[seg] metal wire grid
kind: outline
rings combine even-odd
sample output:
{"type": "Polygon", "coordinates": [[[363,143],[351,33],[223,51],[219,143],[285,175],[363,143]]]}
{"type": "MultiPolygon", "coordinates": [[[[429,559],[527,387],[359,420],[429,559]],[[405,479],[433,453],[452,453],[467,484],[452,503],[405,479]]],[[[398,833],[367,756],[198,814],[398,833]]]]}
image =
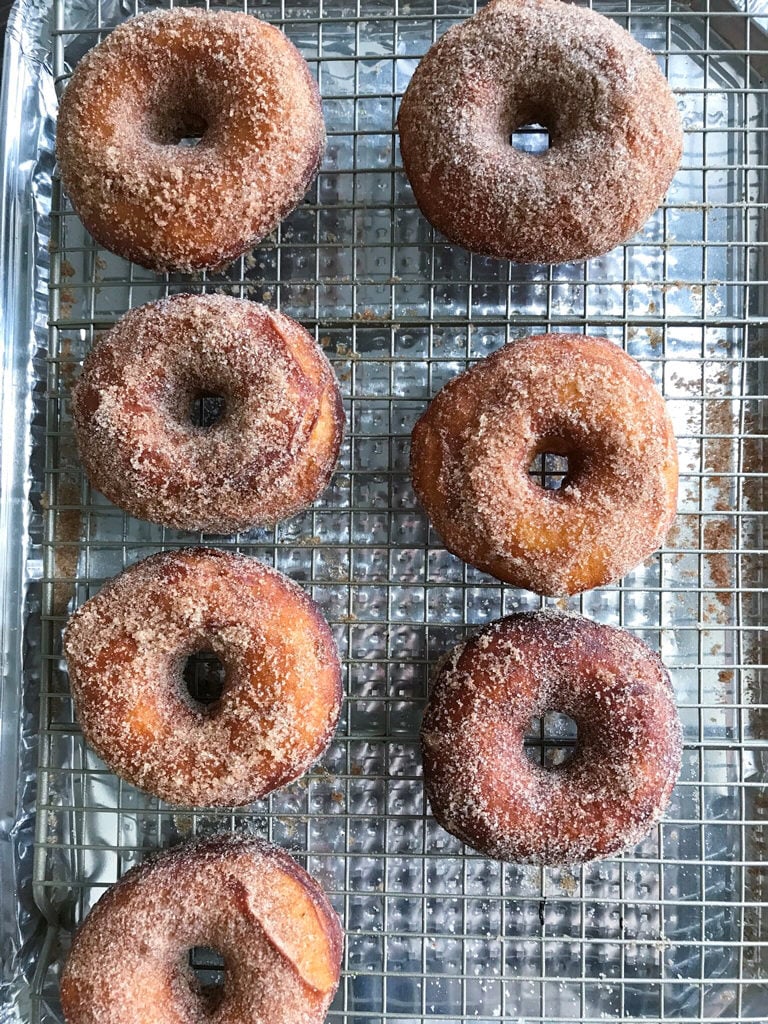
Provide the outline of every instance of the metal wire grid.
{"type": "MultiPolygon", "coordinates": [[[[766,964],[764,844],[766,719],[762,648],[765,278],[762,236],[766,125],[762,33],[744,14],[658,3],[598,4],[659,54],[684,110],[685,162],[664,206],[630,244],[584,266],[520,267],[473,256],[437,237],[416,210],[398,160],[393,125],[397,102],[418,60],[435,37],[474,9],[460,0],[309,0],[245,6],[286,30],[318,74],[329,131],[327,159],[310,196],[267,242],[224,274],[160,278],[96,248],[55,186],[54,201],[46,471],[43,685],[35,895],[51,926],[36,978],[33,1020],[58,1021],[55,975],[72,929],[104,889],[150,850],[211,829],[246,826],[293,850],[329,891],[348,931],[344,978],[330,1018],[341,1021],[487,1020],[588,1021],[607,1018],[744,1020],[768,1017],[761,980],[766,964]],[[560,870],[498,865],[465,850],[432,822],[423,801],[416,736],[431,664],[468,629],[508,611],[541,606],[540,598],[502,586],[446,554],[416,507],[406,471],[410,429],[431,395],[468,363],[520,334],[541,330],[587,330],[610,337],[640,359],[664,391],[677,426],[681,455],[681,514],[664,550],[620,583],[561,604],[637,632],[661,652],[672,672],[686,735],[684,770],[666,819],[641,846],[613,861],[560,870]],[[169,808],[114,778],[84,745],[73,717],[58,638],[67,614],[123,567],[154,551],[198,540],[255,554],[303,583],[326,611],[344,658],[347,701],[337,738],[318,769],[248,811],[196,812],[169,808]],[[274,529],[228,538],[195,537],[129,519],[88,488],[74,455],[67,400],[72,374],[94,336],[129,308],[171,292],[221,290],[269,302],[313,328],[336,367],[346,398],[349,432],[335,481],[312,511],[274,529]]],[[[110,0],[91,5],[54,0],[54,71],[61,86],[79,56],[135,8],[110,0]]],[[[544,484],[557,477],[557,466],[540,469],[544,484]]]]}

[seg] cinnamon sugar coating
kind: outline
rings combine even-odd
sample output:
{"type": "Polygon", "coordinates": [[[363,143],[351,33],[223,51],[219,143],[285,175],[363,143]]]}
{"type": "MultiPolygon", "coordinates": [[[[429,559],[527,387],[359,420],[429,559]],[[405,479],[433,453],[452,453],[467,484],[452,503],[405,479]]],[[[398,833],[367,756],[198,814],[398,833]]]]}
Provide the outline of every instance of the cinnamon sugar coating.
{"type": "Polygon", "coordinates": [[[514,341],[450,381],[435,397],[412,431],[411,466],[415,491],[448,549],[465,561],[513,585],[547,595],[572,594],[616,580],[651,554],[662,542],[676,512],[678,474],[677,453],[673,427],[661,395],[639,364],[610,341],[578,335],[553,334],[527,337],[514,341]],[[568,456],[568,473],[559,490],[544,489],[531,479],[528,469],[535,456],[543,452],[568,456]]]}
{"type": "Polygon", "coordinates": [[[446,32],[419,63],[403,99],[397,120],[404,167],[421,211],[448,239],[476,252],[523,262],[558,263],[590,258],[607,252],[637,232],[660,203],[681,161],[683,128],[674,97],[652,54],[616,23],[593,11],[557,0],[493,0],[477,14],[446,32]],[[510,144],[512,132],[536,122],[549,128],[550,148],[542,154],[521,153],[510,144]]]}
{"type": "Polygon", "coordinates": [[[223,295],[181,295],[133,309],[95,343],[72,394],[73,413],[79,453],[90,481],[113,502],[134,516],[181,529],[224,534],[282,520],[310,505],[327,485],[336,462],[343,433],[344,416],[338,384],[326,356],[308,333],[297,322],[260,304],[223,295]],[[209,428],[194,426],[190,413],[195,397],[205,393],[224,396],[223,416],[209,428]]]}
{"type": "Polygon", "coordinates": [[[57,156],[64,186],[87,229],[101,245],[150,269],[189,271],[228,263],[264,238],[300,201],[317,172],[325,144],[325,131],[318,89],[302,56],[281,31],[244,13],[177,8],[138,15],[119,26],[80,61],[61,100],[57,134],[57,156]],[[176,144],[185,136],[202,136],[199,145],[187,147],[176,144]]]}
{"type": "Polygon", "coordinates": [[[67,1024],[199,1024],[209,1020],[242,1024],[321,1024],[338,984],[343,943],[340,921],[318,883],[281,849],[255,838],[222,835],[210,839],[193,841],[154,856],[128,872],[103,895],[76,933],[61,979],[62,1006],[67,1024]],[[224,958],[225,976],[223,990],[212,1008],[210,994],[201,989],[187,960],[190,948],[215,948],[224,958]]]}
{"type": "Polygon", "coordinates": [[[456,647],[437,670],[423,722],[421,737],[426,789],[432,812],[442,827],[481,853],[496,859],[543,864],[574,864],[612,855],[641,841],[666,808],[680,769],[682,738],[670,681],[661,660],[644,643],[627,632],[575,616],[546,612],[512,615],[487,626],[466,643],[456,647]],[[524,754],[523,740],[532,720],[552,710],[567,714],[577,723],[578,735],[574,757],[557,768],[534,765],[524,754]]]}
{"type": "Polygon", "coordinates": [[[314,601],[287,577],[251,558],[210,549],[196,548],[156,554],[126,569],[74,613],[65,629],[63,644],[76,711],[85,739],[117,775],[173,804],[200,806],[235,806],[249,803],[301,776],[329,745],[340,715],[342,696],[340,663],[331,631],[314,601]],[[206,650],[218,656],[225,670],[223,693],[217,702],[205,707],[190,697],[181,675],[188,656],[206,650]]]}

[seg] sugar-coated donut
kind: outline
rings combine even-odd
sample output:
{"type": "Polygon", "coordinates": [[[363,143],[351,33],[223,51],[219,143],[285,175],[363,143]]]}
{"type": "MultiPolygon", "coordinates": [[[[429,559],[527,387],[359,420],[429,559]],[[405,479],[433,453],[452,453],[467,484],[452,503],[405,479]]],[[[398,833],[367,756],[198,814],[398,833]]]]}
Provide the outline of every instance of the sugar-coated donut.
{"type": "Polygon", "coordinates": [[[526,337],[509,344],[451,381],[439,392],[413,430],[411,461],[414,489],[448,549],[467,562],[511,584],[548,595],[573,594],[618,579],[658,548],[675,516],[678,474],[674,431],[662,397],[638,363],[610,341],[576,335],[552,334],[526,337]],[[544,489],[527,472],[534,457],[544,452],[567,456],[569,469],[560,490],[544,489]]]}
{"type": "Polygon", "coordinates": [[[682,152],[682,125],[674,97],[652,54],[617,24],[599,13],[557,0],[493,0],[476,15],[445,33],[420,62],[403,98],[398,120],[403,165],[421,211],[448,239],[476,252],[523,262],[559,263],[590,258],[607,252],[637,232],[660,203],[679,164],[682,152]],[[524,153],[511,146],[511,135],[522,126],[539,123],[549,130],[550,148],[542,154],[524,153]]]}
{"type": "Polygon", "coordinates": [[[668,675],[659,657],[629,632],[574,616],[546,612],[512,615],[486,626],[475,637],[455,648],[440,666],[432,685],[421,734],[426,789],[432,812],[442,827],[483,854],[501,860],[565,865],[612,855],[642,840],[667,806],[681,763],[681,730],[668,675]],[[533,721],[551,710],[566,714],[576,722],[578,734],[574,757],[553,769],[532,763],[524,753],[523,739],[533,721]]]}
{"type": "Polygon", "coordinates": [[[65,190],[90,234],[109,250],[152,269],[188,271],[228,263],[261,241],[299,202],[317,172],[326,140],[318,89],[303,58],[281,31],[244,13],[176,8],[138,15],[118,27],[80,61],[61,100],[57,133],[57,157],[65,190]],[[196,147],[177,144],[189,136],[201,137],[196,147]]]}
{"type": "Polygon", "coordinates": [[[115,774],[171,803],[198,806],[234,806],[248,803],[299,777],[328,747],[340,714],[342,694],[340,663],[331,631],[314,601],[287,577],[249,557],[198,547],[156,554],[126,569],[74,613],[65,629],[63,645],[77,716],[87,741],[115,774]],[[212,652],[224,666],[224,684],[220,699],[206,707],[191,698],[181,675],[188,657],[199,652],[212,652]]]}
{"type": "Polygon", "coordinates": [[[118,506],[133,515],[176,528],[213,533],[230,533],[285,518],[309,506],[327,485],[337,459],[345,421],[338,384],[326,356],[305,329],[285,315],[250,301],[219,295],[180,295],[131,310],[108,332],[99,338],[85,361],[82,375],[73,390],[72,407],[79,454],[91,482],[118,506]],[[210,427],[195,426],[191,415],[195,400],[208,393],[224,399],[224,414],[210,427]]]}
{"type": "Polygon", "coordinates": [[[283,850],[254,838],[224,835],[191,842],[156,855],[128,872],[102,896],[77,931],[61,977],[61,1000],[66,1024],[197,1024],[210,1019],[226,1024],[321,1024],[338,984],[343,941],[339,920],[319,884],[283,850]],[[202,989],[188,963],[188,953],[195,947],[213,948],[224,958],[224,985],[212,991],[202,989]]]}

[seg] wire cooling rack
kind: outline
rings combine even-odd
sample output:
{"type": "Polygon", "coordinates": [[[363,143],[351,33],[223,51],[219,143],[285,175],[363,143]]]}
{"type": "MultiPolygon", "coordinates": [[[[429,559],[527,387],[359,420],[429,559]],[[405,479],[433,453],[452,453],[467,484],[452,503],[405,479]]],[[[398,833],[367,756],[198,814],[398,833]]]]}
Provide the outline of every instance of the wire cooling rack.
{"type": "MultiPolygon", "coordinates": [[[[292,850],[327,889],[348,930],[343,979],[330,1016],[336,1022],[684,1020],[766,1020],[765,824],[768,723],[760,624],[764,620],[765,287],[766,110],[764,37],[755,20],[728,7],[642,2],[596,4],[657,53],[677,95],[685,126],[685,159],[664,205],[629,244],[585,265],[521,267],[472,255],[436,236],[416,209],[401,166],[393,125],[399,100],[420,57],[439,34],[474,11],[464,0],[311,0],[245,5],[285,30],[318,75],[329,132],[327,155],[313,191],[275,235],[223,274],[159,277],[95,248],[54,182],[45,510],[42,715],[34,892],[50,928],[35,980],[34,1021],[58,1022],[57,972],[73,929],[108,885],[152,850],[214,829],[246,827],[292,850]],[[639,359],[663,390],[676,425],[681,457],[680,515],[664,549],[621,582],[558,604],[633,630],[661,653],[672,673],[686,738],[682,775],[665,819],[640,846],[613,860],[562,870],[495,864],[468,851],[434,824],[424,803],[416,738],[431,664],[467,631],[512,610],[540,607],[540,598],[505,587],[446,554],[416,505],[407,472],[410,429],[432,395],[466,365],[517,336],[544,330],[586,331],[608,337],[639,359]],[[323,607],[343,654],[347,700],[337,736],[320,767],[247,811],[203,812],[170,808],[118,781],[84,744],[73,717],[59,637],[67,615],[120,569],[152,552],[200,541],[256,555],[302,583],[323,607]],[[72,439],[67,390],[93,337],[131,307],[171,292],[217,290],[274,304],[312,329],[333,362],[346,398],[348,436],[332,486],[311,511],[274,529],[225,538],[181,534],[128,518],[91,490],[79,470],[72,439]]],[[[54,0],[53,52],[58,88],[82,54],[135,8],[115,1],[54,0]]],[[[534,129],[515,140],[531,149],[546,144],[534,129]]]]}

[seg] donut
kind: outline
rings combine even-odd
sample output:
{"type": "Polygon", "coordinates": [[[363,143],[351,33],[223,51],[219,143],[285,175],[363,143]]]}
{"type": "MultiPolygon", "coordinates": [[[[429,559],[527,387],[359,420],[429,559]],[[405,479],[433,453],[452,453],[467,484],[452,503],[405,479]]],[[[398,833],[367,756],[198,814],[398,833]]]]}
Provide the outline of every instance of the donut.
{"type": "Polygon", "coordinates": [[[545,595],[572,594],[617,580],[659,547],[675,515],[678,474],[675,434],[662,397],[638,363],[610,341],[577,335],[549,334],[523,338],[504,347],[452,380],[439,392],[412,431],[411,464],[414,490],[449,551],[472,565],[508,583],[545,595]],[[528,473],[533,458],[547,452],[567,457],[568,471],[559,490],[544,489],[528,473]]]}
{"type": "Polygon", "coordinates": [[[317,173],[325,144],[325,130],[318,90],[304,59],[281,31],[251,16],[235,12],[176,8],[143,14],[125,21],[80,61],[62,97],[58,121],[56,153],[63,185],[88,232],[105,248],[150,269],[188,271],[219,266],[235,259],[270,233],[299,202],[317,173]],[[198,145],[181,145],[181,141],[199,137],[198,145]]]}
{"type": "Polygon", "coordinates": [[[190,842],[161,853],[132,868],[100,898],[76,933],[61,976],[61,1002],[66,1024],[188,1024],[210,1019],[229,1024],[320,1024],[338,985],[343,941],[339,920],[319,884],[284,851],[254,837],[221,835],[190,842]],[[224,985],[203,989],[188,963],[191,948],[214,948],[224,958],[224,985]]]}
{"type": "Polygon", "coordinates": [[[299,777],[328,747],[339,719],[342,695],[340,665],[333,637],[317,605],[291,579],[251,558],[213,549],[194,548],[156,554],[124,570],[74,613],[64,631],[63,646],[76,713],[85,739],[112,771],[132,784],[172,804],[192,806],[238,806],[249,803],[299,777]],[[207,705],[190,697],[182,675],[188,658],[204,651],[218,657],[225,674],[220,699],[207,705]]]}
{"type": "Polygon", "coordinates": [[[493,0],[477,14],[446,32],[419,63],[403,98],[397,121],[404,168],[421,212],[446,238],[472,251],[525,263],[559,263],[587,259],[606,253],[637,232],[660,203],[681,161],[683,128],[674,97],[652,54],[616,23],[594,11],[557,0],[493,0]],[[533,123],[548,129],[550,146],[544,153],[522,152],[510,143],[514,132],[533,123]]]}
{"type": "Polygon", "coordinates": [[[327,486],[338,456],[345,421],[334,371],[319,346],[297,322],[260,304],[221,295],[180,295],[130,310],[114,327],[98,339],[71,394],[75,434],[81,460],[92,484],[114,503],[132,515],[178,529],[223,534],[277,522],[307,508],[327,486]],[[193,411],[198,398],[215,394],[225,403],[221,417],[209,426],[195,425],[193,411]]]}
{"type": "Polygon", "coordinates": [[[511,615],[484,627],[477,635],[452,650],[435,673],[421,731],[425,787],[434,817],[444,829],[484,855],[499,860],[541,864],[573,864],[610,856],[636,844],[648,833],[667,805],[681,766],[681,730],[667,671],[658,656],[629,632],[571,615],[548,612],[511,615]],[[534,720],[554,710],[573,718],[579,731],[572,759],[554,768],[534,764],[524,754],[524,737],[534,720]]]}

